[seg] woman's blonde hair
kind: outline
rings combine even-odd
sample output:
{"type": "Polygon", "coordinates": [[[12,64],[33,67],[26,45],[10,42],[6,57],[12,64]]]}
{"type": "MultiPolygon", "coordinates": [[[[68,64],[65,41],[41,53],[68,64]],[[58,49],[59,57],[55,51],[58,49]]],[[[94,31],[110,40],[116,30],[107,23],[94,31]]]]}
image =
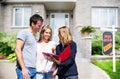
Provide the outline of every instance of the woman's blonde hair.
{"type": "Polygon", "coordinates": [[[69,44],[72,40],[72,36],[70,30],[67,26],[63,26],[58,29],[59,35],[59,42],[63,44],[64,45],[65,45],[69,44]]]}
{"type": "Polygon", "coordinates": [[[52,37],[52,31],[51,27],[48,25],[44,25],[41,30],[40,34],[40,38],[39,38],[38,42],[41,42],[42,41],[44,32],[48,29],[50,29],[51,31],[51,35],[49,40],[47,41],[50,41],[52,37]]]}

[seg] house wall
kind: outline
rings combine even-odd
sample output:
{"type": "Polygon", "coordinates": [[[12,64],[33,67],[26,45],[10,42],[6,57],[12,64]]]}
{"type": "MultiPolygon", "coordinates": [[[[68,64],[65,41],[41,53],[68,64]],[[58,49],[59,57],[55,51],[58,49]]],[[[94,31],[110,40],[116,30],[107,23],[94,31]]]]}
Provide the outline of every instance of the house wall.
{"type": "MultiPolygon", "coordinates": [[[[76,4],[75,13],[76,11],[76,17],[80,17],[78,18],[76,18],[76,23],[75,24],[76,26],[87,25],[91,25],[91,11],[92,7],[118,7],[118,12],[119,10],[118,14],[120,14],[120,1],[118,0],[78,0],[76,4]]],[[[120,21],[120,17],[118,15],[118,17],[120,21]]],[[[119,24],[120,26],[120,23],[119,24]]]]}
{"type": "Polygon", "coordinates": [[[73,17],[74,24],[73,35],[75,39],[73,39],[77,42],[78,50],[77,51],[83,55],[84,51],[83,51],[85,47],[91,47],[87,45],[90,45],[86,43],[87,42],[83,40],[83,37],[80,33],[81,26],[86,25],[91,25],[91,11],[92,7],[118,7],[118,27],[120,27],[120,15],[119,17],[120,11],[120,0],[77,0],[75,8],[73,12],[74,18],[73,17]]]}
{"type": "Polygon", "coordinates": [[[1,7],[1,3],[0,6],[0,32],[2,28],[2,23],[1,25],[2,21],[1,23],[2,19],[1,21],[2,17],[1,19],[2,16],[1,15],[1,10],[2,12],[1,7]]]}
{"type": "Polygon", "coordinates": [[[3,18],[2,15],[3,17],[2,5],[0,3],[0,32],[3,31],[3,18]]]}
{"type": "MultiPolygon", "coordinates": [[[[46,17],[46,13],[45,8],[43,4],[33,3],[35,4],[25,4],[21,3],[17,4],[19,3],[16,3],[12,4],[8,4],[4,6],[4,21],[3,22],[4,28],[3,28],[5,32],[17,32],[22,29],[24,28],[28,28],[26,27],[20,27],[16,28],[18,27],[13,27],[13,21],[12,23],[13,19],[13,8],[16,6],[30,6],[32,9],[32,14],[36,14],[35,13],[39,14],[43,17],[44,21],[46,17]]],[[[45,21],[44,22],[45,24],[45,21]]]]}

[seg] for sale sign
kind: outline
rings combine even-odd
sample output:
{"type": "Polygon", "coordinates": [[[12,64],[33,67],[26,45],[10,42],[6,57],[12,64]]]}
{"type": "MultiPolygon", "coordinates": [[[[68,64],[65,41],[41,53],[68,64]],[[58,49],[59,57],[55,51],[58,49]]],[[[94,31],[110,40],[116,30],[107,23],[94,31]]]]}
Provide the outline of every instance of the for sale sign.
{"type": "Polygon", "coordinates": [[[104,32],[103,35],[103,54],[105,54],[106,55],[111,53],[112,52],[113,42],[113,36],[111,32],[104,32]]]}

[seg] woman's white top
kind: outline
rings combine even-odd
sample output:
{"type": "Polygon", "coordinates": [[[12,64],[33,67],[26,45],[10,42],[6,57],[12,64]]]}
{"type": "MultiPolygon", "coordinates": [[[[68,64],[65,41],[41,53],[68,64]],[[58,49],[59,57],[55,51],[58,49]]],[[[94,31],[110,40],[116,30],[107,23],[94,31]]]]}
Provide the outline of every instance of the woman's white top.
{"type": "Polygon", "coordinates": [[[55,42],[51,41],[50,41],[47,43],[43,42],[37,43],[37,54],[36,67],[36,71],[39,72],[45,73],[51,71],[53,71],[55,68],[54,64],[51,60],[50,62],[50,59],[47,59],[49,58],[42,53],[43,52],[50,53],[54,53],[51,51],[54,51],[52,50],[56,48],[56,46],[55,42]]]}

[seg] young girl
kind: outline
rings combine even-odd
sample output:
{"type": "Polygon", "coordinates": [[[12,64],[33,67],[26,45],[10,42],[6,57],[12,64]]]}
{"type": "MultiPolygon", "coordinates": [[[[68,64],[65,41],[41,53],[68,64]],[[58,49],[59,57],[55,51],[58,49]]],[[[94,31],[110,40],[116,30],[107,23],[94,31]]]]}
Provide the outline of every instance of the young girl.
{"type": "Polygon", "coordinates": [[[48,53],[52,53],[50,54],[54,53],[55,55],[55,51],[56,47],[55,42],[51,41],[52,31],[52,30],[49,26],[45,26],[41,29],[40,36],[39,40],[37,44],[37,53],[36,68],[37,74],[36,75],[36,79],[55,79],[53,76],[53,71],[55,70],[55,66],[54,62],[50,60],[51,59],[43,54],[44,52],[48,53]]]}

